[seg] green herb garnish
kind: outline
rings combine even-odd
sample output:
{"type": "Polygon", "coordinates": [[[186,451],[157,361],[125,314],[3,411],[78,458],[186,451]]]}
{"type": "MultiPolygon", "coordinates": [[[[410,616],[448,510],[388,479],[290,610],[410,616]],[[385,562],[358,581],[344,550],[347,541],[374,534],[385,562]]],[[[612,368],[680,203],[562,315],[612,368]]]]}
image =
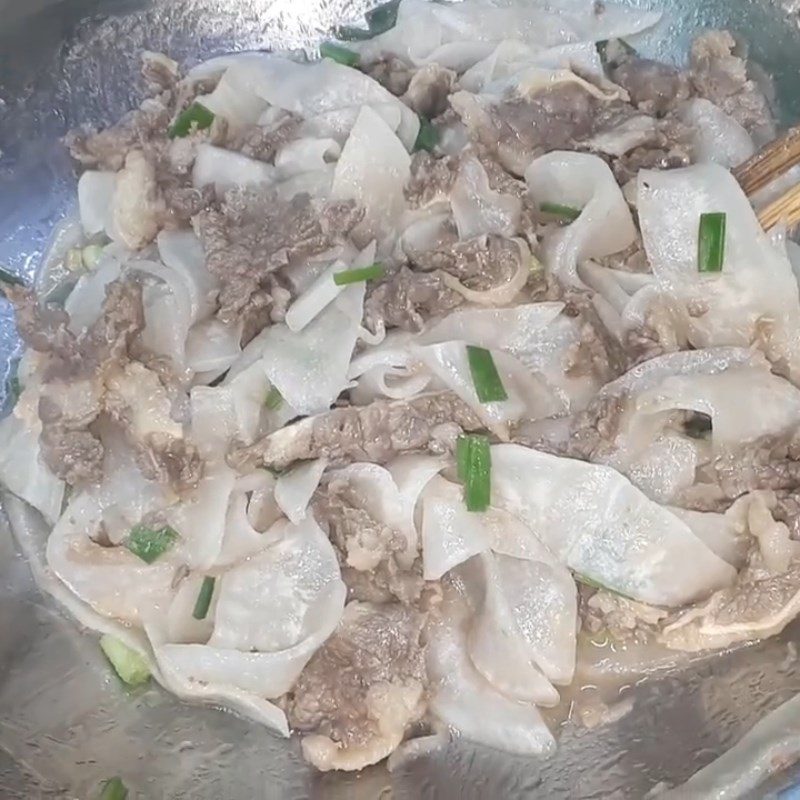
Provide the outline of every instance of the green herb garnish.
{"type": "Polygon", "coordinates": [[[483,403],[503,401],[509,398],[503,385],[490,351],[481,347],[467,345],[467,353],[470,370],[473,382],[479,401],[483,403]]]}
{"type": "Polygon", "coordinates": [[[104,783],[102,791],[98,800],[125,800],[128,796],[128,791],[121,779],[118,777],[113,777],[104,783]]]}
{"type": "Polygon", "coordinates": [[[215,583],[215,578],[207,575],[203,580],[193,611],[192,616],[197,620],[202,620],[206,618],[210,605],[213,594],[215,583]]]}
{"type": "Polygon", "coordinates": [[[100,647],[121,680],[130,686],[138,686],[148,681],[151,675],[150,665],[140,653],[126,645],[125,643],[113,636],[106,634],[100,638],[100,647]]]}
{"type": "Polygon", "coordinates": [[[142,525],[137,525],[132,529],[127,538],[126,545],[130,551],[147,563],[151,564],[170,548],[179,537],[177,532],[169,526],[165,526],[155,529],[142,525]]]}
{"type": "Polygon", "coordinates": [[[333,274],[334,283],[338,286],[342,286],[354,283],[377,279],[384,275],[385,269],[381,263],[376,263],[366,267],[351,269],[338,272],[333,274]]]}
{"type": "Polygon", "coordinates": [[[193,130],[201,130],[209,128],[214,121],[215,115],[210,110],[198,102],[194,102],[177,116],[175,121],[168,130],[168,134],[170,138],[180,138],[185,137],[190,134],[193,130]]]}
{"type": "Polygon", "coordinates": [[[465,440],[463,444],[457,444],[457,470],[462,478],[465,489],[465,501],[468,512],[483,512],[489,507],[491,491],[491,459],[489,442],[486,436],[472,434],[461,437],[459,441],[465,440]]]}
{"type": "Polygon", "coordinates": [[[698,271],[703,272],[718,272],[722,270],[724,259],[726,231],[726,214],[722,212],[702,213],[699,220],[698,240],[698,271]]]}
{"type": "Polygon", "coordinates": [[[324,58],[328,58],[340,64],[351,67],[356,67],[359,63],[360,59],[359,54],[343,46],[330,42],[326,42],[320,45],[320,56],[324,58]]]}
{"type": "Polygon", "coordinates": [[[265,406],[270,410],[274,411],[280,408],[283,402],[282,396],[279,390],[274,386],[272,386],[267,395],[265,402],[265,406]]]}
{"type": "Polygon", "coordinates": [[[419,114],[420,126],[419,131],[413,147],[414,152],[421,150],[432,152],[438,143],[439,139],[439,133],[436,127],[426,118],[419,114]]]}
{"type": "Polygon", "coordinates": [[[581,215],[581,210],[570,206],[548,202],[542,202],[539,207],[540,211],[547,214],[571,221],[576,219],[581,215]]]}

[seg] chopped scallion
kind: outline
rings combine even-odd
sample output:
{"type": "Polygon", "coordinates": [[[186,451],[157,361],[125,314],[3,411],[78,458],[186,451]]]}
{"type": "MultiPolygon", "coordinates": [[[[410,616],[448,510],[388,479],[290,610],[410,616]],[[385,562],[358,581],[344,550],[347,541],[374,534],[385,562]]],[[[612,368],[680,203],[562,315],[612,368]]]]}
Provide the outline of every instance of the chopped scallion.
{"type": "Polygon", "coordinates": [[[282,396],[279,390],[274,386],[272,386],[267,395],[265,402],[265,406],[270,410],[276,410],[280,408],[283,402],[282,396]]]}
{"type": "Polygon", "coordinates": [[[503,401],[509,398],[503,385],[490,351],[485,348],[467,345],[467,355],[472,378],[479,401],[483,403],[503,401]]]}
{"type": "Polygon", "coordinates": [[[210,127],[214,120],[215,116],[210,110],[198,102],[194,102],[177,116],[175,121],[169,129],[168,134],[170,138],[181,138],[190,134],[193,129],[198,130],[202,130],[210,127]]]}
{"type": "Polygon", "coordinates": [[[726,214],[723,212],[701,213],[699,224],[698,237],[698,271],[703,272],[718,272],[722,270],[724,259],[726,231],[726,214]]]}
{"type": "Polygon", "coordinates": [[[121,779],[117,776],[106,781],[103,787],[99,800],[125,800],[128,796],[128,791],[121,779]]]}
{"type": "Polygon", "coordinates": [[[490,446],[487,437],[480,435],[470,435],[461,438],[468,439],[467,443],[461,446],[461,455],[465,462],[463,468],[459,465],[457,469],[463,472],[463,480],[465,488],[465,501],[468,512],[479,512],[484,511],[489,507],[491,491],[491,480],[490,476],[491,464],[490,446]]]}
{"type": "Polygon", "coordinates": [[[94,269],[102,256],[104,247],[99,244],[91,244],[83,248],[82,253],[82,257],[83,263],[87,269],[94,269]]]}
{"type": "Polygon", "coordinates": [[[419,131],[413,147],[413,151],[425,150],[431,153],[439,141],[439,133],[436,127],[426,118],[419,114],[420,126],[419,131]]]}
{"type": "Polygon", "coordinates": [[[377,279],[383,276],[385,271],[382,263],[376,263],[366,267],[346,270],[340,272],[334,273],[333,278],[334,282],[337,286],[341,286],[364,281],[377,279]]]}
{"type": "Polygon", "coordinates": [[[564,219],[572,221],[578,218],[581,214],[581,210],[570,206],[549,202],[542,202],[539,207],[541,212],[555,216],[564,219]]]}
{"type": "Polygon", "coordinates": [[[366,40],[386,32],[395,26],[398,12],[399,0],[389,0],[391,1],[380,5],[368,12],[364,16],[368,27],[364,28],[348,26],[342,26],[337,29],[336,34],[339,39],[353,41],[366,40]]]}
{"type": "Polygon", "coordinates": [[[215,584],[215,578],[207,575],[203,580],[193,611],[192,616],[198,620],[206,619],[212,598],[215,584]]]}
{"type": "Polygon", "coordinates": [[[144,525],[136,525],[129,533],[126,543],[129,550],[148,564],[152,563],[171,547],[178,538],[177,532],[172,528],[166,525],[157,529],[150,528],[144,525]]]}
{"type": "Polygon", "coordinates": [[[138,686],[148,681],[151,675],[150,666],[143,656],[120,640],[113,636],[106,634],[100,638],[100,647],[122,681],[131,686],[138,686]]]}
{"type": "Polygon", "coordinates": [[[321,57],[330,59],[340,64],[351,67],[356,67],[359,63],[360,58],[358,53],[343,46],[329,42],[321,43],[320,50],[321,57]]]}
{"type": "Polygon", "coordinates": [[[384,33],[394,27],[396,23],[400,0],[391,0],[381,4],[367,12],[364,15],[370,31],[374,35],[384,33]]]}
{"type": "Polygon", "coordinates": [[[24,285],[24,281],[18,276],[5,269],[0,268],[0,283],[6,283],[12,285],[17,285],[21,286],[24,285]]]}
{"type": "Polygon", "coordinates": [[[64,260],[64,265],[67,270],[75,272],[76,271],[82,271],[84,267],[84,263],[81,248],[72,248],[67,253],[64,260]]]}

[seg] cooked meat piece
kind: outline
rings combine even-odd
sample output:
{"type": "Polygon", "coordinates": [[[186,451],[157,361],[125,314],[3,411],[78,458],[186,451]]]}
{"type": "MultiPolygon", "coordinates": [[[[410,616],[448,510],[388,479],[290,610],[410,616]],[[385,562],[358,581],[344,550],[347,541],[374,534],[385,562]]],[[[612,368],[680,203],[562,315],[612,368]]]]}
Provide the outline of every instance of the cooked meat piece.
{"type": "Polygon", "coordinates": [[[674,108],[680,102],[689,98],[692,90],[688,76],[673,66],[647,59],[633,57],[612,68],[610,78],[628,92],[631,102],[643,111],[652,115],[661,115],[674,108]]]}
{"type": "Polygon", "coordinates": [[[493,105],[486,103],[480,98],[466,92],[459,92],[451,96],[451,104],[470,131],[471,137],[496,157],[500,164],[513,174],[521,176],[533,158],[548,151],[559,149],[574,149],[575,142],[588,138],[594,129],[593,119],[597,112],[599,101],[581,87],[573,83],[565,82],[545,89],[527,98],[510,98],[493,105]]]}
{"type": "Polygon", "coordinates": [[[581,291],[569,291],[561,295],[566,305],[565,312],[570,317],[579,317],[582,323],[581,339],[575,355],[577,360],[574,368],[580,370],[576,374],[595,374],[603,384],[623,374],[628,367],[628,357],[619,341],[609,332],[597,312],[589,294],[581,291]],[[588,361],[591,368],[590,371],[581,371],[580,363],[588,361]]]}
{"type": "Polygon", "coordinates": [[[615,643],[645,643],[653,640],[657,634],[659,624],[669,616],[669,612],[604,590],[594,591],[581,585],[581,604],[580,613],[583,630],[593,634],[602,633],[611,637],[615,643]]]}
{"type": "Polygon", "coordinates": [[[169,486],[175,491],[179,493],[189,490],[197,485],[203,473],[204,464],[195,446],[184,438],[176,438],[160,432],[148,434],[136,448],[136,462],[145,477],[169,486]]]}
{"type": "Polygon", "coordinates": [[[290,726],[306,735],[302,743],[305,757],[319,769],[358,769],[382,760],[401,743],[409,727],[422,718],[426,710],[426,675],[421,635],[425,617],[401,604],[374,605],[369,603],[352,602],[347,605],[338,629],[314,655],[299,677],[288,699],[287,714],[290,726]]]}
{"type": "Polygon", "coordinates": [[[414,72],[407,89],[402,98],[403,102],[419,114],[428,119],[432,119],[445,111],[448,106],[448,96],[452,91],[457,78],[456,73],[435,63],[431,63],[424,66],[414,72]]]}
{"type": "Polygon", "coordinates": [[[658,639],[669,648],[692,652],[715,648],[729,647],[735,643],[777,635],[800,611],[800,563],[795,562],[783,573],[775,574],[764,568],[761,558],[756,558],[753,563],[741,571],[734,585],[717,592],[705,603],[680,613],[677,619],[665,627],[658,639]]]}
{"type": "Polygon", "coordinates": [[[413,70],[398,58],[388,58],[369,65],[364,71],[392,94],[399,97],[407,91],[413,70]]]}
{"type": "Polygon", "coordinates": [[[800,489],[790,491],[776,492],[777,500],[773,515],[776,519],[786,524],[793,539],[800,541],[800,489]]]}
{"type": "Polygon", "coordinates": [[[407,604],[419,599],[423,586],[421,562],[418,558],[409,566],[408,541],[405,534],[373,518],[365,507],[365,499],[355,492],[346,480],[335,477],[330,480],[325,488],[318,490],[314,503],[314,516],[322,527],[326,529],[340,559],[343,579],[348,586],[350,599],[383,603],[394,599],[407,604]]]}
{"type": "Polygon", "coordinates": [[[178,63],[164,54],[145,50],[142,54],[142,62],[141,73],[151,94],[156,94],[166,91],[175,89],[180,76],[178,63]]]}
{"type": "Polygon", "coordinates": [[[710,31],[697,37],[693,42],[690,53],[691,80],[697,94],[711,101],[736,120],[754,136],[758,145],[775,137],[775,123],[766,97],[758,85],[748,78],[746,61],[735,54],[736,42],[729,31],[710,31]]]}
{"type": "Polygon", "coordinates": [[[513,241],[497,235],[490,235],[479,237],[428,251],[411,253],[408,258],[416,269],[427,272],[439,270],[456,278],[470,289],[485,290],[507,283],[518,270],[522,256],[519,246],[513,241]]]}
{"type": "Polygon", "coordinates": [[[368,285],[364,316],[365,323],[370,330],[377,331],[382,323],[387,328],[398,328],[415,332],[420,331],[427,319],[443,315],[464,302],[464,296],[446,286],[439,271],[424,273],[414,272],[405,266],[401,267],[378,285],[368,285]]]}
{"type": "Polygon", "coordinates": [[[270,468],[282,469],[297,461],[325,457],[335,464],[363,461],[385,463],[399,453],[429,449],[438,447],[437,427],[453,422],[463,430],[472,431],[481,429],[483,424],[469,407],[452,392],[440,392],[418,396],[408,401],[377,401],[365,406],[336,408],[328,412],[301,420],[268,435],[255,443],[232,454],[231,461],[236,468],[249,464],[262,464],[270,468]]]}
{"type": "Polygon", "coordinates": [[[691,130],[675,116],[668,116],[663,119],[657,120],[654,135],[646,142],[630,150],[617,159],[612,161],[612,168],[618,181],[623,184],[637,175],[640,169],[667,169],[683,167],[692,163],[691,130]]]}
{"type": "Polygon", "coordinates": [[[97,379],[85,378],[70,382],[57,381],[44,385],[39,401],[38,413],[42,424],[40,439],[42,458],[52,473],[73,487],[98,482],[102,477],[104,450],[100,441],[88,428],[97,418],[101,411],[102,385],[97,379]]]}
{"type": "Polygon", "coordinates": [[[219,278],[221,284],[219,317],[224,322],[234,322],[247,317],[263,308],[268,298],[258,291],[263,288],[269,273],[294,261],[321,253],[347,238],[353,228],[363,218],[363,209],[358,208],[353,201],[340,201],[318,208],[307,194],[299,194],[287,203],[278,202],[273,194],[243,189],[229,191],[221,208],[202,211],[192,221],[206,253],[206,265],[210,272],[219,278]]]}
{"type": "Polygon", "coordinates": [[[131,150],[126,156],[123,169],[118,173],[113,201],[113,212],[114,226],[124,243],[133,250],[137,250],[152,242],[159,230],[166,211],[166,206],[156,178],[156,165],[140,150],[131,150]]]}
{"type": "Polygon", "coordinates": [[[135,149],[141,149],[156,137],[164,138],[171,118],[171,111],[163,101],[150,99],[139,108],[126,114],[117,124],[100,132],[96,132],[86,129],[72,131],[68,133],[65,141],[73,158],[86,168],[117,171],[123,167],[128,152],[135,149]]]}
{"type": "Polygon", "coordinates": [[[577,413],[572,420],[569,441],[563,454],[571,457],[593,462],[602,462],[607,455],[615,451],[616,447],[615,441],[619,431],[626,405],[624,397],[607,395],[595,398],[585,410],[577,413]]]}
{"type": "Polygon", "coordinates": [[[640,234],[637,236],[636,240],[624,250],[608,256],[592,259],[603,266],[613,269],[622,270],[630,272],[643,273],[649,272],[650,267],[640,234]]]}
{"type": "Polygon", "coordinates": [[[412,156],[410,168],[410,176],[404,191],[406,200],[410,208],[415,209],[424,207],[436,202],[449,201],[449,196],[454,182],[458,174],[460,159],[452,156],[437,158],[425,150],[416,153],[412,156]]]}
{"type": "Polygon", "coordinates": [[[525,182],[516,178],[507,171],[485,147],[477,146],[475,152],[488,177],[490,189],[503,194],[508,194],[523,200],[529,198],[529,193],[525,182]]]}
{"type": "Polygon", "coordinates": [[[2,286],[15,309],[18,329],[24,341],[33,349],[49,355],[49,362],[44,373],[44,380],[85,378],[93,376],[105,361],[119,358],[126,353],[134,337],[142,330],[144,323],[141,286],[133,280],[116,280],[106,287],[106,297],[100,317],[83,335],[77,337],[68,328],[69,316],[62,310],[52,306],[42,307],[31,290],[16,286],[2,286]]]}
{"type": "Polygon", "coordinates": [[[226,149],[238,151],[251,158],[263,161],[271,161],[279,149],[288,142],[296,138],[301,122],[299,118],[292,114],[288,114],[273,126],[250,125],[230,131],[224,141],[223,145],[226,149]]]}
{"type": "Polygon", "coordinates": [[[181,492],[195,485],[202,474],[202,461],[194,446],[184,439],[183,426],[173,419],[173,399],[157,372],[149,369],[137,360],[122,364],[106,364],[105,391],[102,401],[104,412],[119,423],[127,441],[134,451],[137,463],[145,477],[170,485],[174,491],[181,492]]]}

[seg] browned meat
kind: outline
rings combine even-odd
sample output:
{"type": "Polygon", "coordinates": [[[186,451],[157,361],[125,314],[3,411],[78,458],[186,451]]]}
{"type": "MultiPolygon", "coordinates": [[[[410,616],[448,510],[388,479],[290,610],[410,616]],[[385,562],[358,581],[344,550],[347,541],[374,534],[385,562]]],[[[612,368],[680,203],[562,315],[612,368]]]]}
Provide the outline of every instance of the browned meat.
{"type": "Polygon", "coordinates": [[[556,149],[575,149],[575,142],[588,138],[594,129],[593,119],[597,112],[599,101],[575,83],[562,83],[537,93],[528,98],[509,98],[495,105],[483,105],[482,100],[466,92],[459,92],[451,96],[451,104],[467,126],[473,139],[488,150],[512,174],[521,176],[532,159],[538,155],[556,149]]]}
{"type": "Polygon", "coordinates": [[[395,58],[389,58],[374,63],[365,69],[366,74],[378,82],[391,93],[399,97],[407,91],[411,78],[411,70],[402,60],[395,58]]]}
{"type": "Polygon", "coordinates": [[[229,132],[223,144],[226,149],[238,151],[249,157],[263,161],[271,161],[276,153],[283,145],[296,138],[301,120],[294,115],[289,114],[278,122],[274,127],[251,125],[229,132]]]}
{"type": "Polygon", "coordinates": [[[421,719],[426,709],[425,693],[426,675],[421,639],[424,616],[402,604],[375,605],[368,603],[351,602],[346,608],[340,624],[336,631],[315,654],[301,674],[288,698],[287,714],[291,727],[307,735],[303,742],[304,755],[321,770],[334,768],[357,769],[382,760],[399,745],[411,725],[421,719]]]}
{"type": "Polygon", "coordinates": [[[437,158],[425,150],[414,153],[411,160],[410,177],[405,189],[405,197],[411,209],[422,208],[435,202],[448,201],[451,190],[458,173],[459,165],[459,159],[455,157],[437,158]]]}
{"type": "Polygon", "coordinates": [[[569,440],[566,451],[561,454],[588,461],[599,462],[616,449],[615,440],[619,432],[625,407],[625,399],[617,396],[609,396],[596,397],[585,410],[576,414],[572,421],[569,440]]]}
{"type": "Polygon", "coordinates": [[[63,384],[59,381],[46,389],[40,398],[38,411],[42,426],[40,437],[42,458],[52,473],[73,487],[98,482],[102,477],[104,450],[100,440],[88,429],[100,413],[100,391],[88,379],[71,385],[63,384]]]}
{"type": "Polygon", "coordinates": [[[365,507],[365,499],[355,492],[346,480],[333,477],[325,488],[318,490],[314,503],[314,516],[326,531],[339,556],[343,579],[347,585],[350,599],[383,603],[394,600],[408,604],[419,599],[423,586],[421,562],[418,558],[408,567],[408,539],[402,532],[374,519],[365,507]]]}
{"type": "Polygon", "coordinates": [[[470,289],[485,290],[507,283],[518,270],[522,256],[519,246],[514,241],[495,235],[488,235],[427,251],[409,254],[409,258],[414,268],[426,272],[439,270],[453,276],[470,289]]]}
{"type": "Polygon", "coordinates": [[[100,317],[89,330],[79,337],[68,330],[69,316],[62,310],[52,306],[42,307],[31,290],[20,287],[4,285],[3,289],[15,308],[18,329],[23,339],[32,349],[50,355],[50,361],[45,371],[45,380],[85,378],[92,377],[105,361],[117,359],[125,354],[133,339],[142,329],[144,324],[141,286],[133,280],[113,281],[106,289],[106,297],[100,317]]]}
{"type": "Polygon", "coordinates": [[[633,104],[646,113],[653,115],[661,115],[674,108],[680,102],[689,98],[691,91],[690,81],[687,75],[674,67],[652,60],[633,57],[616,66],[611,69],[610,77],[627,91],[633,104]]]}
{"type": "Polygon", "coordinates": [[[612,160],[612,168],[618,181],[622,184],[635,177],[640,169],[669,169],[687,166],[692,162],[692,151],[689,128],[676,118],[667,117],[657,122],[654,135],[647,142],[636,147],[616,159],[612,160]]]}
{"type": "Polygon", "coordinates": [[[121,169],[130,150],[144,148],[155,138],[166,138],[166,131],[171,119],[171,112],[167,105],[162,102],[153,100],[143,104],[141,108],[131,111],[112,127],[98,132],[88,129],[76,130],[69,133],[65,140],[73,158],[86,168],[110,170],[115,171],[121,169]]]}
{"type": "Polygon", "coordinates": [[[759,144],[775,137],[775,123],[766,97],[757,84],[748,78],[746,61],[736,54],[736,43],[729,31],[710,31],[697,37],[692,45],[690,54],[691,80],[697,94],[711,101],[743,125],[754,137],[759,144]]]}
{"type": "Polygon", "coordinates": [[[272,193],[259,193],[246,189],[229,191],[221,208],[203,211],[193,219],[193,225],[204,246],[209,271],[220,279],[219,316],[225,322],[233,322],[259,312],[272,300],[262,289],[269,273],[293,261],[324,252],[345,239],[363,216],[363,209],[357,208],[353,201],[340,201],[318,209],[307,194],[296,195],[289,203],[279,203],[272,193]]]}
{"type": "Polygon", "coordinates": [[[428,119],[435,117],[444,112],[448,106],[448,98],[456,81],[456,73],[437,64],[433,63],[422,67],[415,72],[402,99],[406,104],[419,114],[428,119]]]}
{"type": "Polygon", "coordinates": [[[167,91],[174,90],[180,77],[180,73],[177,62],[163,54],[146,50],[142,55],[142,64],[141,71],[144,81],[151,93],[155,95],[167,91]]]}
{"type": "Polygon", "coordinates": [[[151,433],[141,442],[133,442],[136,452],[136,462],[145,477],[170,486],[177,492],[182,492],[196,486],[203,474],[203,462],[194,445],[183,438],[178,438],[162,433],[151,433]]]}
{"type": "Polygon", "coordinates": [[[397,328],[416,332],[421,330],[426,320],[436,316],[443,315],[464,302],[463,296],[445,285],[440,271],[424,273],[413,272],[407,266],[402,266],[385,280],[375,286],[369,286],[365,306],[365,323],[370,330],[376,331],[382,323],[387,328],[397,328]]]}
{"type": "Polygon", "coordinates": [[[271,468],[282,469],[297,461],[325,457],[335,464],[363,461],[385,463],[399,453],[426,450],[437,446],[437,427],[450,423],[469,431],[482,429],[483,425],[471,409],[452,392],[424,394],[408,401],[376,401],[366,406],[337,408],[323,414],[306,418],[272,433],[253,444],[232,454],[233,465],[239,467],[249,464],[262,464],[271,468]]]}

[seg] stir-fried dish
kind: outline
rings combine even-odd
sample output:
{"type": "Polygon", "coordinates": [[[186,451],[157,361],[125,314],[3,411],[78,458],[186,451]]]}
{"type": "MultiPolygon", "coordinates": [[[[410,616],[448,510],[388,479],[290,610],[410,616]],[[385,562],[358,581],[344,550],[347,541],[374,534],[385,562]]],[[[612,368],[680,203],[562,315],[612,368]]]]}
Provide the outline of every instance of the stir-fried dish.
{"type": "Polygon", "coordinates": [[[341,28],[315,60],[261,51],[216,58],[184,73],[165,54],[143,54],[150,97],[110,129],[74,131],[66,142],[78,166],[78,217],[63,227],[35,291],[5,276],[2,284],[27,347],[18,367],[16,405],[0,425],[0,479],[52,526],[39,573],[83,623],[104,633],[103,649],[126,682],[154,679],[178,696],[235,710],[285,735],[298,731],[306,758],[320,769],[357,769],[387,757],[406,740],[450,729],[475,742],[522,754],[548,754],[556,744],[545,716],[577,680],[582,642],[602,639],[659,653],[711,651],[778,633],[800,610],[800,316],[797,247],[779,227],[767,233],[731,171],[776,135],[767,85],[747,64],[744,45],[724,30],[696,37],[685,69],[644,59],[636,51],[636,34],[656,24],[660,15],[599,2],[468,0],[457,4],[403,0],[369,14],[366,27],[341,28]]]}

